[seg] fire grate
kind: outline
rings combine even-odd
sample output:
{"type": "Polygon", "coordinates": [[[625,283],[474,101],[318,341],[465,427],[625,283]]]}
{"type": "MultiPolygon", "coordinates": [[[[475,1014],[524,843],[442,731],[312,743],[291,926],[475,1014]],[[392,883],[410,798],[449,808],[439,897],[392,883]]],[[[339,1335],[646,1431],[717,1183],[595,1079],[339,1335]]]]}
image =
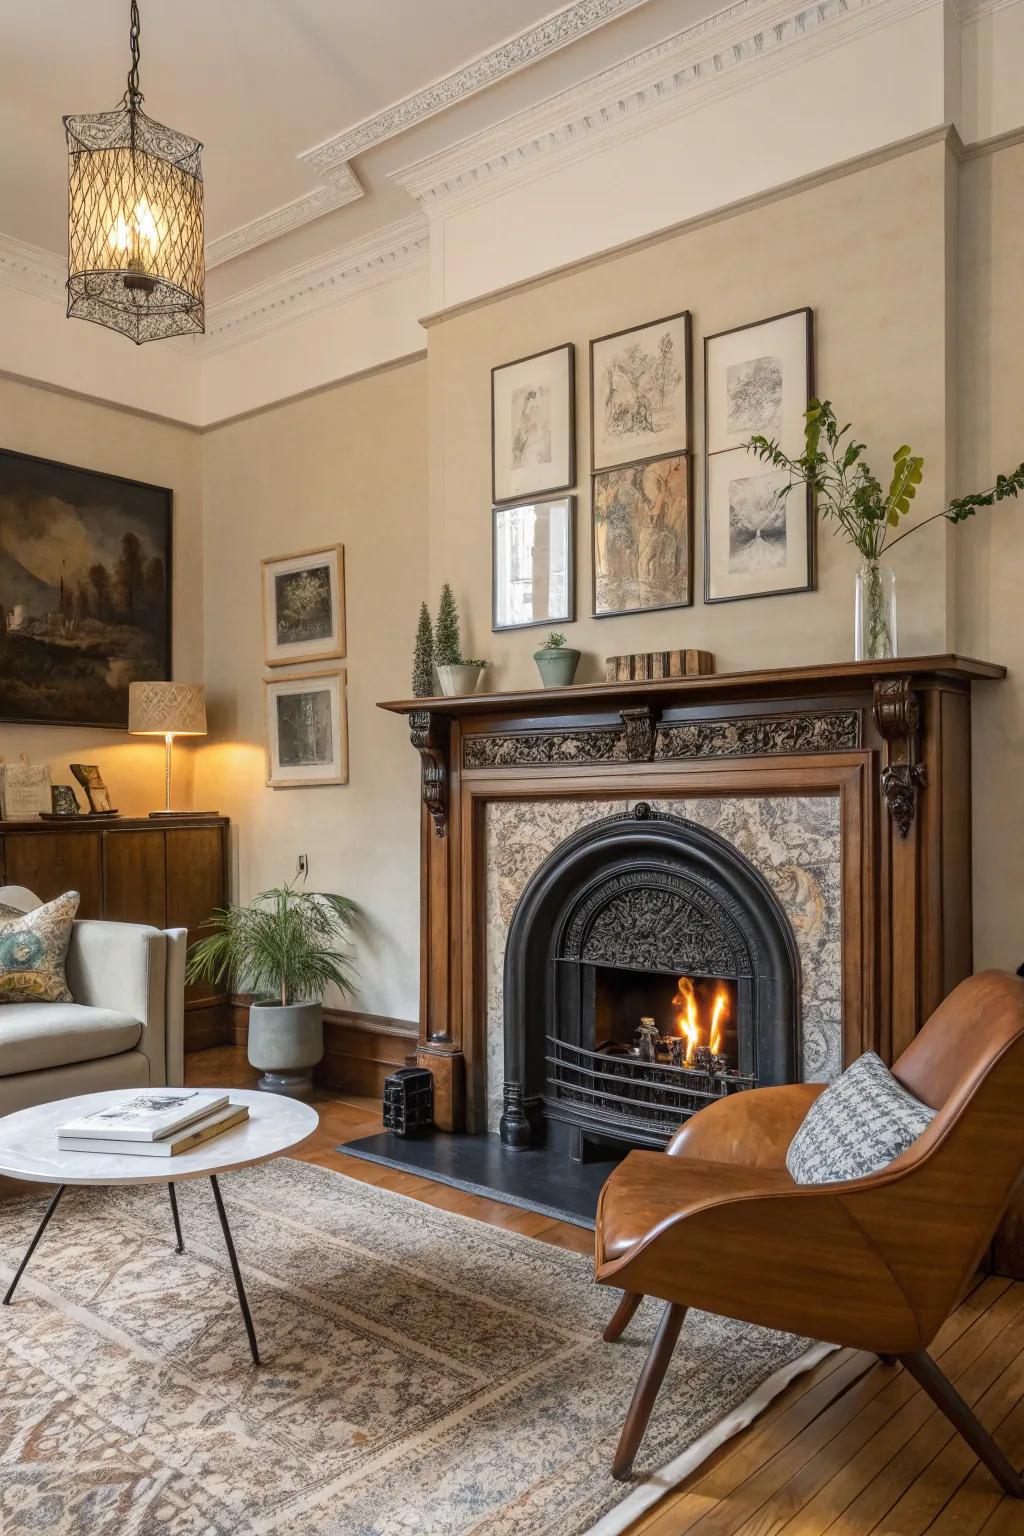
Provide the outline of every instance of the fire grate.
{"type": "Polygon", "coordinates": [[[716,1099],[757,1086],[757,1077],[735,1071],[674,1066],[642,1060],[638,1057],[595,1052],[547,1035],[548,1102],[552,1106],[560,1104],[588,1112],[604,1121],[608,1130],[645,1131],[667,1137],[686,1119],[716,1099]]]}

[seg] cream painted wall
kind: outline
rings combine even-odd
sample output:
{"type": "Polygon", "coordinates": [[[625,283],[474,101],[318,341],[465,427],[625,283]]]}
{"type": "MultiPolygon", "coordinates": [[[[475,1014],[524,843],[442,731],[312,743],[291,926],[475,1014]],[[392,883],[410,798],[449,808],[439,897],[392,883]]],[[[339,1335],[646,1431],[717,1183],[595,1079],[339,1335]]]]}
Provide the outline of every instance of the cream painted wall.
{"type": "Polygon", "coordinates": [[[207,582],[206,649],[212,738],[197,759],[197,800],[232,816],[236,854],[236,894],[242,900],[293,877],[300,852],[310,855],[309,888],[338,891],[361,902],[367,917],[357,948],[362,984],[355,1006],[384,1016],[412,1019],[418,1017],[419,767],[404,722],[377,710],[377,700],[408,695],[413,631],[419,602],[426,589],[426,363],[422,360],[381,372],[214,430],[204,436],[207,582]],[[260,592],[260,558],[308,549],[330,542],[345,544],[348,642],[347,670],[351,781],[345,786],[271,791],[265,787],[263,678],[302,669],[264,668],[260,592]]]}
{"type": "MultiPolygon", "coordinates": [[[[1024,502],[1010,502],[980,514],[956,533],[960,541],[958,645],[961,650],[1006,664],[1010,673],[1006,682],[976,691],[973,710],[975,964],[1015,969],[1024,959],[1024,641],[1024,502]]],[[[1024,314],[1020,300],[1024,255],[1024,143],[964,163],[960,189],[960,476],[963,489],[980,489],[1024,458],[1024,314]]]]}
{"type": "MultiPolygon", "coordinates": [[[[940,498],[946,481],[946,150],[934,145],[455,315],[430,328],[431,496],[430,585],[433,594],[448,577],[469,618],[467,651],[493,659],[489,687],[533,686],[538,631],[490,635],[490,468],[489,371],[492,366],[571,339],[577,347],[578,495],[576,624],[566,628],[571,643],[585,652],[579,680],[602,679],[606,654],[680,646],[709,648],[720,670],[840,659],[851,655],[854,552],[822,526],[818,536],[819,577],[814,593],[704,607],[702,594],[703,336],[804,305],[815,311],[817,383],[870,444],[870,459],[881,477],[898,442],[908,440],[927,460],[927,488],[940,498]],[[602,621],[591,618],[588,339],[688,307],[694,319],[695,607],[602,621]]],[[[896,557],[901,601],[901,648],[907,652],[940,651],[946,644],[946,540],[941,526],[900,547],[896,557]]]]}
{"type": "MultiPolygon", "coordinates": [[[[202,614],[203,585],[201,439],[189,429],[48,389],[0,378],[0,447],[170,487],[174,493],[173,641],[175,678],[184,681],[203,679],[202,614]]],[[[0,724],[0,757],[16,762],[21,753],[50,766],[52,782],[72,782],[67,766],[71,760],[97,763],[121,812],[141,815],[164,804],[164,756],[162,742],[132,738],[116,730],[33,725],[0,724]]],[[[175,750],[177,804],[191,805],[193,750],[181,742],[175,750]]]]}

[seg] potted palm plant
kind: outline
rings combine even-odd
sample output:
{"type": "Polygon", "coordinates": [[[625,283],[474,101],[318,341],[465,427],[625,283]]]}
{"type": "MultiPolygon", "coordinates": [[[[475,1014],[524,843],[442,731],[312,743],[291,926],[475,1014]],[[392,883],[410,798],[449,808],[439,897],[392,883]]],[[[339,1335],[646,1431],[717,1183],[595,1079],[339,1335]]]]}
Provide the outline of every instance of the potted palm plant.
{"type": "Polygon", "coordinates": [[[259,893],[248,906],[231,905],[215,910],[201,927],[212,931],[191,946],[185,975],[188,982],[226,983],[232,991],[248,990],[255,995],[249,1012],[248,1059],[262,1074],[258,1086],[265,1090],[301,1097],[312,1088],[312,1070],[323,1057],[323,994],[330,983],[348,997],[355,979],[355,967],[344,947],[360,910],[354,902],[339,895],[299,891],[291,885],[259,893]]]}

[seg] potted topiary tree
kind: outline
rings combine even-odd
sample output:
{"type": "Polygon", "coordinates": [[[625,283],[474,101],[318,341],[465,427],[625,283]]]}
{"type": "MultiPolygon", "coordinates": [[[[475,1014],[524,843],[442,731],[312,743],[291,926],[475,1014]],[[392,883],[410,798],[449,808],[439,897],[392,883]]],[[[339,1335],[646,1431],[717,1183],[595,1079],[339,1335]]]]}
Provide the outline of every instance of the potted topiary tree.
{"type": "Polygon", "coordinates": [[[463,658],[461,651],[461,638],[458,611],[450,584],[446,582],[442,588],[434,636],[434,659],[442,692],[446,696],[460,696],[475,693],[482,670],[489,664],[483,660],[463,658]]]}
{"type": "Polygon", "coordinates": [[[434,696],[434,641],[432,621],[426,602],[422,602],[418,622],[415,640],[412,670],[412,687],[413,697],[422,698],[434,696]]]}
{"type": "Polygon", "coordinates": [[[214,930],[190,948],[185,977],[190,982],[226,983],[232,990],[247,990],[255,994],[249,1013],[248,1053],[249,1063],[263,1073],[258,1085],[261,1089],[301,1097],[312,1088],[312,1070],[323,1057],[323,994],[330,983],[348,997],[356,975],[352,961],[343,948],[360,910],[354,902],[339,895],[298,891],[290,885],[259,893],[247,907],[232,905],[214,911],[201,928],[214,930]]]}
{"type": "Polygon", "coordinates": [[[542,648],[533,653],[544,687],[564,687],[572,684],[581,654],[578,650],[567,646],[565,634],[559,632],[550,632],[542,648]]]}

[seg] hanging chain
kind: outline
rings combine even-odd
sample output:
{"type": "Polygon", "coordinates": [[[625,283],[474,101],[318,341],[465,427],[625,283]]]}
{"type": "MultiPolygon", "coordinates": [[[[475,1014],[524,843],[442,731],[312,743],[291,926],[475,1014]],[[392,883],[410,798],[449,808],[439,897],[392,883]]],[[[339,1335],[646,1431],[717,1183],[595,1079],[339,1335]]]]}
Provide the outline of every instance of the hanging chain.
{"type": "Polygon", "coordinates": [[[143,100],[139,85],[140,39],[140,18],[137,0],[131,0],[130,11],[130,44],[132,59],[132,65],[127,78],[126,100],[129,106],[136,106],[143,100]]]}

